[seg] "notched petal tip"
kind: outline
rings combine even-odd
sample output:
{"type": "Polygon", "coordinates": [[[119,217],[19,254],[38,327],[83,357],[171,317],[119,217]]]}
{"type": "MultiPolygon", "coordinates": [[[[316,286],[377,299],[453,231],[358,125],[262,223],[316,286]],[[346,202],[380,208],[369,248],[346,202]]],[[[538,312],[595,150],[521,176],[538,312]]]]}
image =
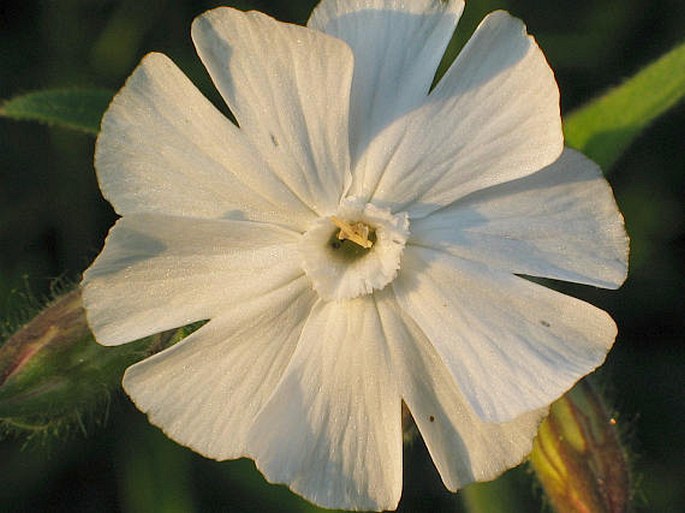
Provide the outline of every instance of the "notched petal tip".
{"type": "Polygon", "coordinates": [[[535,58],[540,60],[547,75],[548,86],[551,85],[546,93],[553,94],[557,110],[558,130],[554,130],[559,134],[557,149],[557,157],[561,155],[564,149],[563,140],[563,133],[560,100],[560,94],[554,71],[547,58],[534,35],[530,34],[524,21],[503,10],[497,10],[490,13],[482,20],[481,25],[497,24],[497,30],[505,30],[518,31],[520,37],[527,41],[528,45],[527,53],[531,52],[535,53],[535,58]]]}
{"type": "Polygon", "coordinates": [[[428,96],[424,105],[409,116],[401,131],[390,129],[384,133],[379,156],[392,139],[401,140],[391,154],[383,155],[385,165],[374,190],[372,199],[376,201],[391,201],[400,208],[408,211],[412,219],[419,219],[474,192],[533,174],[556,160],[564,150],[558,88],[552,71],[535,41],[526,32],[524,23],[501,10],[488,16],[481,23],[445,74],[428,96]],[[428,123],[431,131],[424,130],[428,123]]]}
{"type": "Polygon", "coordinates": [[[601,216],[604,229],[602,234],[606,240],[607,250],[612,252],[611,263],[611,274],[606,276],[606,283],[601,286],[611,290],[616,290],[622,286],[628,277],[630,254],[630,239],[623,214],[620,209],[615,195],[611,185],[605,177],[600,166],[581,152],[569,147],[565,147],[563,155],[552,166],[563,163],[567,166],[573,166],[580,170],[579,173],[595,174],[594,184],[596,188],[595,201],[598,209],[597,218],[601,216]]]}
{"type": "Polygon", "coordinates": [[[473,409],[482,420],[489,422],[503,422],[511,420],[524,413],[548,405],[566,391],[579,379],[601,365],[617,334],[616,324],[607,313],[589,304],[512,275],[424,249],[411,248],[405,254],[410,268],[423,267],[422,280],[414,283],[400,276],[393,284],[399,303],[423,331],[435,347],[473,409]]]}
{"type": "Polygon", "coordinates": [[[372,298],[367,296],[353,301],[324,303],[320,301],[313,307],[290,363],[276,390],[258,415],[248,441],[248,448],[258,467],[270,482],[283,483],[312,502],[325,507],[375,511],[395,508],[402,492],[402,456],[401,405],[389,354],[383,341],[384,335],[372,298]]]}
{"type": "Polygon", "coordinates": [[[340,39],[300,26],[281,22],[256,11],[244,12],[228,8],[218,8],[198,17],[193,24],[192,37],[197,52],[214,84],[234,116],[243,134],[263,156],[266,162],[285,187],[301,202],[318,215],[334,208],[351,179],[348,140],[348,120],[349,98],[354,64],[351,48],[340,39]]]}

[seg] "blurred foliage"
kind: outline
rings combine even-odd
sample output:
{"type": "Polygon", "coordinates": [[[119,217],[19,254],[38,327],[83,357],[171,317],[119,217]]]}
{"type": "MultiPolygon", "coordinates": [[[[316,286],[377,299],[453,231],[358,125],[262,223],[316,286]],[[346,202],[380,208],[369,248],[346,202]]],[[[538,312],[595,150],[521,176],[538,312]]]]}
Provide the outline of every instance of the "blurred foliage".
{"type": "Polygon", "coordinates": [[[567,144],[582,151],[607,170],[619,159],[629,145],[658,117],[678,104],[685,95],[685,42],[654,62],[648,65],[633,77],[569,115],[564,119],[564,131],[567,144]]]}
{"type": "MultiPolygon", "coordinates": [[[[611,312],[619,326],[619,339],[601,373],[619,412],[618,423],[631,445],[637,480],[637,512],[651,513],[684,511],[685,439],[685,348],[682,335],[685,331],[685,244],[683,132],[685,110],[682,104],[654,123],[613,166],[610,178],[631,235],[631,274],[619,292],[569,286],[568,290],[611,312]]],[[[111,418],[105,427],[85,426],[87,435],[76,435],[48,447],[23,449],[13,438],[0,443],[0,512],[85,511],[112,512],[199,511],[203,512],[310,511],[316,510],[281,487],[267,485],[249,460],[219,463],[204,459],[169,441],[122,397],[113,397],[111,418]]],[[[166,52],[218,106],[221,102],[194,52],[189,34],[192,17],[221,3],[207,0],[4,0],[0,5],[0,98],[7,99],[38,89],[95,88],[117,90],[145,52],[166,52]]],[[[76,278],[98,252],[115,215],[99,194],[92,167],[93,137],[57,128],[0,120],[0,319],[19,317],[21,298],[26,288],[45,296],[54,277],[76,278]]],[[[502,7],[522,18],[543,48],[560,84],[563,112],[568,113],[636,73],[642,67],[681,43],[685,30],[685,4],[680,0],[651,0],[647,9],[644,0],[470,0],[447,59],[451,59],[486,12],[502,7]]],[[[463,511],[479,500],[477,490],[454,496],[445,492],[420,440],[405,449],[405,486],[401,511],[463,511]]],[[[519,468],[491,485],[513,494],[507,504],[521,505],[518,511],[541,511],[541,500],[528,475],[519,468]]],[[[241,9],[256,8],[286,21],[303,23],[315,2],[292,0],[225,1],[241,9]]]]}

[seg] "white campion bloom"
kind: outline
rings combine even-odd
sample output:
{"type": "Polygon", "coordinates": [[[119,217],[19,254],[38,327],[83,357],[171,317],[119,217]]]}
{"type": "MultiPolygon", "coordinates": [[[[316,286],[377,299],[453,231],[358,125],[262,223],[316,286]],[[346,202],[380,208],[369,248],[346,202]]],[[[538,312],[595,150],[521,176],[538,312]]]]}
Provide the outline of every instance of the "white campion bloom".
{"type": "Polygon", "coordinates": [[[594,162],[563,146],[558,90],[552,71],[522,22],[501,11],[489,14],[433,90],[433,77],[465,3],[459,0],[323,0],[304,27],[281,23],[261,13],[219,8],[199,16],[191,28],[196,50],[239,127],[213,106],[165,55],[151,54],[144,58],[105,113],[94,160],[102,192],[120,215],[99,257],[85,274],[82,290],[90,324],[100,344],[116,345],[201,320],[210,321],[182,342],[127,369],[123,386],[139,408],[170,437],[204,455],[220,460],[249,456],[270,482],[284,483],[310,501],[326,507],[379,510],[396,508],[402,489],[402,401],[407,405],[447,488],[453,491],[475,480],[490,480],[525,457],[547,406],[603,361],[616,336],[616,326],[605,311],[522,278],[521,274],[617,289],[627,274],[627,237],[611,191],[594,162]]]}

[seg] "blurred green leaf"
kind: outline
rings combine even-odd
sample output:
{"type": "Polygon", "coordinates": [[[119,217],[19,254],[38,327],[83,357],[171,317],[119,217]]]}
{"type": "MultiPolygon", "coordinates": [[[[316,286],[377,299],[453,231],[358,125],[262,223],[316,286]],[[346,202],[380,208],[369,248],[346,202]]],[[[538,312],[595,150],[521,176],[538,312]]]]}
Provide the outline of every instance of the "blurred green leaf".
{"type": "Polygon", "coordinates": [[[192,482],[192,452],[174,443],[157,430],[145,424],[129,431],[121,439],[121,447],[119,453],[122,460],[117,462],[117,468],[121,475],[120,488],[121,512],[126,513],[192,513],[196,511],[192,482]]]}
{"type": "Polygon", "coordinates": [[[243,459],[218,463],[214,468],[216,472],[228,486],[234,486],[241,492],[239,498],[236,493],[235,501],[242,505],[237,511],[244,513],[249,513],[265,511],[274,511],[296,513],[344,513],[343,511],[320,508],[293,492],[283,485],[276,485],[268,483],[264,477],[257,469],[253,461],[243,458],[243,459]]]}
{"type": "Polygon", "coordinates": [[[495,480],[487,482],[478,482],[468,485],[459,492],[464,507],[467,513],[518,513],[532,510],[528,495],[532,487],[530,477],[522,466],[510,470],[495,480]]]}
{"type": "Polygon", "coordinates": [[[630,144],[650,123],[678,103],[685,95],[685,44],[684,42],[640,71],[630,79],[566,117],[564,129],[567,144],[583,152],[597,162],[605,169],[610,168],[630,144]]]}
{"type": "Polygon", "coordinates": [[[55,89],[49,90],[37,91],[21,95],[5,101],[0,106],[0,116],[17,120],[36,121],[41,123],[63,127],[85,132],[94,135],[98,133],[101,118],[113,96],[111,91],[99,89],[55,89]]]}

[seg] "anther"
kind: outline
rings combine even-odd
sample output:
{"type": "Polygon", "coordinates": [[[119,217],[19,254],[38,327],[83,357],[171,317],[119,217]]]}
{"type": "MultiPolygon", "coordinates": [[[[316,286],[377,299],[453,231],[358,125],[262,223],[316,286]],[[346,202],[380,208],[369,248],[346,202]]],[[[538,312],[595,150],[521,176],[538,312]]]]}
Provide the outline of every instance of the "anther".
{"type": "Polygon", "coordinates": [[[335,216],[331,216],[331,222],[341,230],[337,235],[338,240],[348,240],[364,248],[368,249],[373,246],[373,242],[369,238],[369,226],[360,222],[354,224],[350,224],[335,216]]]}

